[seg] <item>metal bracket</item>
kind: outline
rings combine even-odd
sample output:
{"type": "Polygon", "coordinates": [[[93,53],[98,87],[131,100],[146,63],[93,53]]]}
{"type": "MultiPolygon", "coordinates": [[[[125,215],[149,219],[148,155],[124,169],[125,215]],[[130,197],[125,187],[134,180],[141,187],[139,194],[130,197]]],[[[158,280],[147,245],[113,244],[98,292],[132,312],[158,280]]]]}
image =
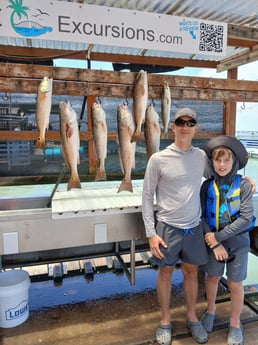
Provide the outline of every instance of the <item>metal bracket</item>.
{"type": "Polygon", "coordinates": [[[129,281],[131,285],[135,285],[135,240],[131,240],[130,257],[130,271],[124,261],[119,252],[119,243],[116,242],[116,256],[124,270],[129,281]]]}

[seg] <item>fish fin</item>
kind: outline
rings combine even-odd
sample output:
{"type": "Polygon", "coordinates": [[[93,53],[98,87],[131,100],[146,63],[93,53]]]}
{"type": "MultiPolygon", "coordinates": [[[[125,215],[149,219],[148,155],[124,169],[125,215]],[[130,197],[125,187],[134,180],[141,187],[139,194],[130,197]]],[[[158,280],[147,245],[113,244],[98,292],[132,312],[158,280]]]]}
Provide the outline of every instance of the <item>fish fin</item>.
{"type": "Polygon", "coordinates": [[[69,192],[72,189],[76,188],[77,189],[81,189],[81,185],[80,181],[79,176],[70,176],[70,178],[68,182],[67,189],[69,192]]]}
{"type": "Polygon", "coordinates": [[[131,180],[127,181],[126,180],[122,180],[122,181],[119,188],[117,193],[122,192],[120,191],[124,191],[133,192],[133,188],[131,180]]]}
{"type": "Polygon", "coordinates": [[[106,172],[102,169],[97,169],[97,172],[95,176],[95,181],[105,181],[107,179],[106,172]]]}
{"type": "Polygon", "coordinates": [[[139,141],[140,137],[140,132],[136,130],[135,131],[132,136],[131,139],[131,143],[138,141],[139,141]]]}
{"type": "Polygon", "coordinates": [[[74,129],[72,127],[67,124],[66,125],[66,138],[68,139],[73,135],[74,131],[74,129]]]}

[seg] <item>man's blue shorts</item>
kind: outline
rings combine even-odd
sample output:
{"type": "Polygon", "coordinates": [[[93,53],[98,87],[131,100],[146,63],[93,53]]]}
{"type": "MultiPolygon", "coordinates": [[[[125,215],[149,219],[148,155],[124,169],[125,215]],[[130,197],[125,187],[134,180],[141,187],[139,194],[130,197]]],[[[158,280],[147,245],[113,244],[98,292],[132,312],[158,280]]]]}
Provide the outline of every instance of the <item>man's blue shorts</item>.
{"type": "Polygon", "coordinates": [[[169,225],[162,222],[157,222],[156,229],[158,235],[164,240],[167,245],[167,249],[161,246],[160,249],[164,256],[161,260],[153,256],[151,261],[155,264],[159,266],[174,266],[180,261],[195,265],[200,265],[205,264],[208,260],[208,253],[206,245],[204,239],[202,223],[195,227],[190,229],[180,229],[169,225]]]}

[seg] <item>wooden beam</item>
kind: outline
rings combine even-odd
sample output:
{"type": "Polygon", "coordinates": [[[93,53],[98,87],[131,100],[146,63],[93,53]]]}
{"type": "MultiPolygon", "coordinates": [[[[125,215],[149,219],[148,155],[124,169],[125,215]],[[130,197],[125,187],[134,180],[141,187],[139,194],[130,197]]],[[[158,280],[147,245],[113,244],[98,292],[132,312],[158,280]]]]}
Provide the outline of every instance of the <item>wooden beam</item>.
{"type": "Polygon", "coordinates": [[[241,45],[241,42],[249,41],[253,41],[258,42],[258,28],[256,27],[252,27],[240,25],[228,24],[228,38],[234,38],[238,40],[239,42],[239,47],[244,46],[245,45],[241,45]]]}
{"type": "Polygon", "coordinates": [[[244,51],[236,54],[221,61],[217,66],[217,72],[221,72],[227,70],[232,69],[245,64],[255,61],[258,59],[258,44],[257,44],[251,48],[244,51]]]}
{"type": "MultiPolygon", "coordinates": [[[[54,78],[53,89],[53,94],[71,96],[83,96],[87,95],[94,96],[119,98],[132,97],[133,87],[135,79],[136,73],[130,72],[120,72],[78,69],[20,64],[10,64],[0,63],[0,88],[1,92],[32,94],[36,94],[40,80],[46,75],[54,78]]],[[[242,81],[231,79],[189,77],[169,75],[160,75],[148,74],[149,98],[160,98],[162,93],[164,82],[168,82],[170,86],[173,99],[205,100],[224,101],[256,102],[258,99],[258,90],[256,81],[242,81]]]]}
{"type": "MultiPolygon", "coordinates": [[[[37,141],[38,135],[38,131],[8,131],[2,130],[0,133],[0,141],[24,141],[22,140],[31,141],[37,141]]],[[[203,132],[201,131],[195,134],[195,139],[208,139],[217,136],[223,133],[219,131],[207,131],[203,132]]],[[[60,141],[60,135],[59,131],[46,131],[46,141],[60,141]]],[[[86,140],[85,141],[93,140],[92,133],[88,132],[80,132],[80,141],[86,140]]],[[[108,141],[116,141],[117,137],[117,132],[108,132],[108,141]]],[[[174,135],[171,131],[168,134],[168,139],[174,139],[174,135]]],[[[144,141],[144,133],[142,132],[140,137],[140,141],[144,141]]]]}
{"type": "MultiPolygon", "coordinates": [[[[167,77],[171,90],[172,99],[204,100],[225,101],[256,102],[258,99],[258,93],[257,82],[250,82],[238,81],[237,85],[232,81],[223,80],[223,87],[219,88],[218,85],[209,85],[207,80],[204,83],[202,78],[197,78],[197,81],[192,78],[182,77],[186,80],[181,80],[182,82],[177,82],[177,78],[171,79],[167,77]]],[[[93,96],[117,98],[132,98],[133,94],[133,85],[120,84],[120,85],[103,82],[102,83],[67,81],[55,81],[53,85],[53,94],[69,96],[93,96]]],[[[38,89],[39,81],[37,80],[32,80],[0,77],[0,90],[3,92],[13,93],[36,94],[38,89]]],[[[149,98],[160,99],[162,92],[162,86],[160,85],[154,86],[149,84],[149,98]]]]}
{"type": "Polygon", "coordinates": [[[231,38],[229,36],[227,42],[228,46],[240,48],[251,48],[258,43],[256,42],[258,41],[248,40],[244,39],[246,38],[240,39],[242,38],[231,38]]]}
{"type": "Polygon", "coordinates": [[[172,58],[165,57],[145,56],[141,56],[121,54],[98,53],[92,52],[88,55],[87,51],[77,51],[53,49],[41,48],[21,47],[0,45],[0,58],[4,59],[8,62],[12,63],[12,61],[19,62],[34,63],[47,61],[51,61],[58,58],[74,59],[87,60],[88,58],[93,61],[115,62],[120,63],[125,63],[142,64],[162,66],[194,67],[201,68],[216,68],[217,62],[215,61],[172,58]]]}
{"type": "MultiPolygon", "coordinates": [[[[0,78],[1,76],[3,81],[5,78],[16,79],[18,84],[23,80],[31,84],[27,93],[34,93],[41,79],[45,76],[52,77],[56,83],[74,82],[79,83],[84,83],[100,85],[104,84],[115,85],[119,86],[124,85],[129,87],[133,86],[137,73],[133,72],[119,72],[74,68],[70,68],[46,66],[22,64],[16,64],[0,63],[0,78]]],[[[148,74],[148,85],[158,87],[163,86],[164,82],[168,81],[171,86],[176,85],[183,88],[186,87],[207,89],[210,88],[220,90],[228,90],[257,91],[257,83],[253,81],[241,81],[216,78],[196,77],[179,76],[175,75],[153,74],[148,74]]],[[[14,89],[14,93],[20,93],[14,89]]],[[[6,91],[1,89],[2,93],[6,91]]]]}

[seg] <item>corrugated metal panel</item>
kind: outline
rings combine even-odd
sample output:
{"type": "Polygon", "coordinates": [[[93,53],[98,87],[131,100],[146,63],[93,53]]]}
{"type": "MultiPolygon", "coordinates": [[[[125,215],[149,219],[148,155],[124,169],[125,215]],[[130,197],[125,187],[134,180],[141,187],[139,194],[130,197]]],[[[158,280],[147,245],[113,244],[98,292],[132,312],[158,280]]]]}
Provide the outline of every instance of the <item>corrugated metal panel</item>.
{"type": "MultiPolygon", "coordinates": [[[[239,0],[192,0],[133,0],[129,1],[123,0],[119,1],[115,0],[77,0],[68,2],[74,2],[88,4],[95,4],[95,5],[112,7],[123,8],[142,11],[159,13],[203,19],[207,19],[217,21],[239,25],[245,25],[257,27],[258,23],[258,0],[252,0],[245,1],[239,0]]],[[[68,1],[66,0],[57,0],[60,1],[68,1]]]]}
{"type": "Polygon", "coordinates": [[[80,190],[71,190],[73,191],[60,190],[56,192],[52,200],[52,213],[54,218],[62,216],[63,218],[65,213],[70,217],[74,216],[78,216],[80,212],[82,216],[88,215],[91,216],[102,213],[107,214],[135,212],[138,208],[140,211],[142,200],[142,188],[143,180],[136,180],[132,181],[133,185],[133,193],[125,192],[118,193],[120,182],[111,181],[105,182],[87,184],[87,187],[80,190]]]}

